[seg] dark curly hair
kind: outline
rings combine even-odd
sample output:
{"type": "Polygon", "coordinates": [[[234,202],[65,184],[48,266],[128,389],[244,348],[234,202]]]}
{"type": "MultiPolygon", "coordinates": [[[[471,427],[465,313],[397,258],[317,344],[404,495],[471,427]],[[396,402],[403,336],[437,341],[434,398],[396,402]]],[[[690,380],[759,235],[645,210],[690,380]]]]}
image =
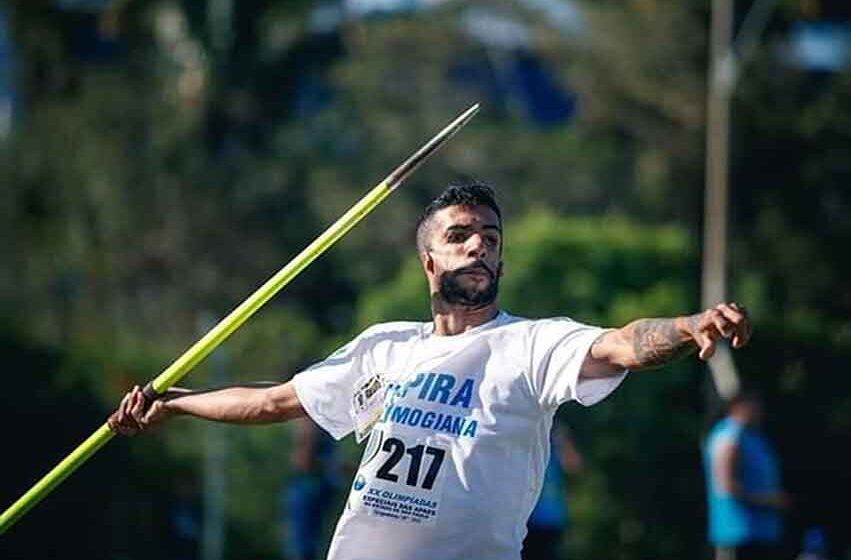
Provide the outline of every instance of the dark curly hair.
{"type": "Polygon", "coordinates": [[[502,217],[500,209],[496,202],[493,188],[486,184],[476,182],[458,185],[451,185],[427,206],[417,221],[416,234],[417,251],[422,252],[427,250],[432,216],[438,211],[451,206],[463,206],[467,207],[480,206],[485,206],[493,210],[499,221],[500,229],[502,225],[502,217]]]}

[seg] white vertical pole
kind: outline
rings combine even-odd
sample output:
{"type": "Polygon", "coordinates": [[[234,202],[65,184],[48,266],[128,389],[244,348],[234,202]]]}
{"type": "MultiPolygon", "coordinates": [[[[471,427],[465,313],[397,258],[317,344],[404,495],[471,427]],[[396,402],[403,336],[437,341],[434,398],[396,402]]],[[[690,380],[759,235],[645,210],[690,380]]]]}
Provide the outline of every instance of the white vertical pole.
{"type": "MultiPolygon", "coordinates": [[[[734,60],[732,50],[733,0],[713,0],[712,5],[710,57],[708,80],[706,141],[706,181],[704,215],[704,236],[702,282],[702,304],[705,309],[727,300],[727,240],[730,106],[734,77],[734,60]]],[[[738,377],[731,353],[726,345],[720,344],[709,364],[717,392],[723,397],[728,397],[735,393],[739,385],[738,377]]]]}

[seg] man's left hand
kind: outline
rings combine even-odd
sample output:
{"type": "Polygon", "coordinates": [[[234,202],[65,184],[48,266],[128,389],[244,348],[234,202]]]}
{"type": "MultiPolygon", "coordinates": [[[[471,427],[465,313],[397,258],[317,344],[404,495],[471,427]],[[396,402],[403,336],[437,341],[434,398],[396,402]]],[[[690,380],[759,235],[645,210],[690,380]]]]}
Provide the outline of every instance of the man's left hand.
{"type": "Polygon", "coordinates": [[[733,348],[739,348],[747,344],[751,337],[751,324],[745,307],[732,302],[730,303],[723,303],[688,318],[686,330],[700,349],[699,358],[706,361],[713,356],[715,351],[717,340],[721,338],[729,339],[733,348]]]}

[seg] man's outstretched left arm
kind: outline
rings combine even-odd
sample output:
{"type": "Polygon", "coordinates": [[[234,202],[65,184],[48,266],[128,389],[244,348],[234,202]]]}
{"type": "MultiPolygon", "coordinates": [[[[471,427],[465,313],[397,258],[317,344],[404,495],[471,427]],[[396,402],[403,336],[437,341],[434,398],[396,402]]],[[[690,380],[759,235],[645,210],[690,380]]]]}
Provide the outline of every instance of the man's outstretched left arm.
{"type": "Polygon", "coordinates": [[[734,303],[724,303],[694,315],[669,318],[651,318],[635,320],[621,328],[605,332],[594,343],[583,364],[580,376],[586,378],[613,376],[626,369],[637,370],[663,366],[685,355],[698,351],[700,360],[708,360],[714,353],[717,341],[721,338],[729,339],[733,348],[739,348],[747,344],[751,335],[751,327],[745,308],[734,303]]]}

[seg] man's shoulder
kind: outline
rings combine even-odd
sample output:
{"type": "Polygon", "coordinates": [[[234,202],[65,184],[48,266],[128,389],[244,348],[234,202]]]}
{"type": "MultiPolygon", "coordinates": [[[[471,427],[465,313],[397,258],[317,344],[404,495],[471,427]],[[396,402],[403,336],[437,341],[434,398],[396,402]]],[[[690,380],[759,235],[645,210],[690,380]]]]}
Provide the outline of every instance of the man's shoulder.
{"type": "Polygon", "coordinates": [[[567,340],[581,340],[576,336],[582,336],[586,331],[599,329],[578,322],[568,317],[530,318],[512,314],[502,311],[501,316],[489,329],[482,331],[479,335],[489,338],[495,337],[503,340],[507,344],[521,344],[522,348],[514,346],[514,351],[522,352],[534,348],[542,349],[551,348],[567,340]]]}
{"type": "Polygon", "coordinates": [[[521,329],[526,329],[530,331],[534,331],[569,328],[590,327],[567,316],[559,316],[539,318],[531,318],[509,314],[503,310],[502,314],[505,318],[501,325],[521,329]]]}
{"type": "Polygon", "coordinates": [[[403,340],[418,336],[420,336],[426,323],[414,321],[393,321],[373,324],[362,331],[357,338],[361,340],[374,340],[376,341],[389,338],[403,340]]]}
{"type": "Polygon", "coordinates": [[[340,347],[328,357],[330,359],[348,355],[361,354],[368,352],[382,343],[405,343],[420,337],[425,323],[410,321],[396,321],[375,324],[367,327],[344,345],[340,347]]]}

